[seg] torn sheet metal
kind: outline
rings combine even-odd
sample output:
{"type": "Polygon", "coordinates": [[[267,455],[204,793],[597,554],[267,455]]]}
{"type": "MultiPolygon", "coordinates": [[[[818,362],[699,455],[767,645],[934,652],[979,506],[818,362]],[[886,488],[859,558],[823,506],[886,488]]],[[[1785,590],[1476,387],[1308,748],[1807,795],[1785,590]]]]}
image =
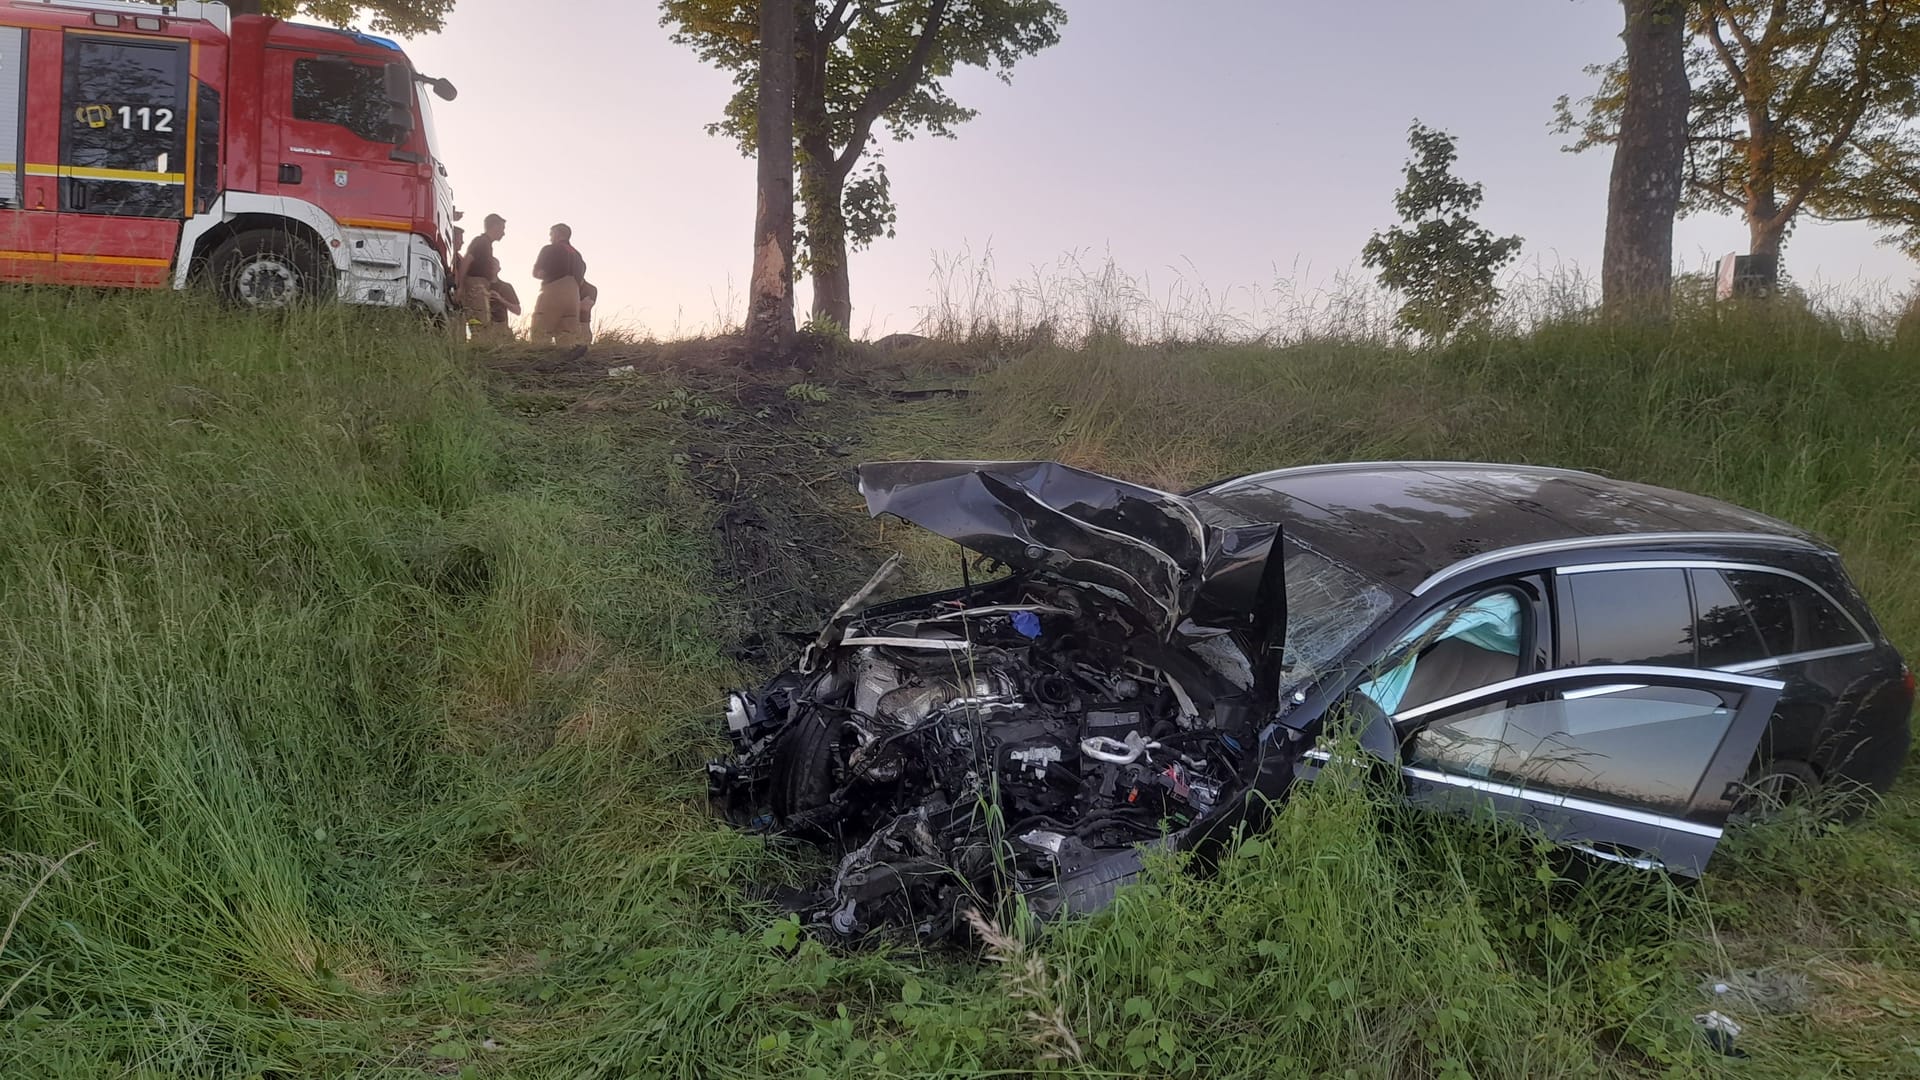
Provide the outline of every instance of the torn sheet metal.
{"type": "Polygon", "coordinates": [[[870,463],[859,468],[860,487],[872,515],[892,514],[1014,568],[1042,571],[1095,588],[1121,599],[1146,618],[1163,641],[1257,627],[1276,614],[1263,599],[1264,572],[1279,531],[1275,524],[1254,524],[1231,527],[1208,523],[1184,497],[1052,462],[905,461],[870,463]]]}

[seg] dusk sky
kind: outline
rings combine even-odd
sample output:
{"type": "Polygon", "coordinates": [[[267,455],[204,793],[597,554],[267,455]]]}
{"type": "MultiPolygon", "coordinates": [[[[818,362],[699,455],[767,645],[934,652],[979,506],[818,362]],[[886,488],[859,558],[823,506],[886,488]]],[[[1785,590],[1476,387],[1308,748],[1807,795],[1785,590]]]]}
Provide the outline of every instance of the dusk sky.
{"type": "MultiPolygon", "coordinates": [[[[1177,279],[1222,294],[1287,278],[1308,289],[1353,271],[1369,233],[1389,223],[1413,117],[1459,136],[1462,175],[1486,185],[1483,224],[1525,237],[1523,264],[1598,271],[1609,160],[1605,150],[1569,156],[1548,127],[1554,98],[1591,89],[1583,67],[1618,55],[1621,11],[1618,0],[1380,0],[1340,5],[1289,0],[1070,0],[1061,45],[1022,62],[1009,86],[973,71],[951,81],[955,97],[981,112],[956,138],[882,145],[899,209],[898,234],[852,259],[855,334],[913,330],[928,304],[935,257],[990,251],[1001,282],[1043,274],[1071,252],[1147,278],[1160,293],[1177,279]]],[[[530,267],[550,223],[569,222],[601,293],[600,319],[664,335],[694,332],[741,313],[750,253],[754,168],[728,141],[705,134],[732,90],[728,78],[669,40],[648,0],[569,0],[536,7],[504,0],[460,0],[443,34],[407,43],[418,67],[458,83],[459,100],[437,103],[437,126],[469,233],[489,211],[509,218],[503,276],[531,294],[530,267]]],[[[1914,266],[1863,226],[1805,223],[1788,240],[1786,267],[1799,281],[1905,289],[1914,266]]],[[[1746,246],[1745,227],[1734,217],[1683,219],[1676,235],[1676,257],[1695,267],[1746,246]]]]}

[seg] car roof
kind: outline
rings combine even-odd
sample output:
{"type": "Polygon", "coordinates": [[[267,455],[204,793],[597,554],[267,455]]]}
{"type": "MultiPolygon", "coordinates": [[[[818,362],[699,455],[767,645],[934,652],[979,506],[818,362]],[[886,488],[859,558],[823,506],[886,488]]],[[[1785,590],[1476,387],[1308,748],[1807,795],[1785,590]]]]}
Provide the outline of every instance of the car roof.
{"type": "Polygon", "coordinates": [[[1712,498],[1570,470],[1537,466],[1457,462],[1366,462],[1308,466],[1265,472],[1223,481],[1188,494],[1197,509],[1223,522],[1279,522],[1286,537],[1373,575],[1386,584],[1407,591],[1462,561],[1510,549],[1577,541],[1579,546],[1607,546],[1596,538],[1618,537],[1623,547],[1672,541],[1755,540],[1776,544],[1783,540],[1814,543],[1807,533],[1783,521],[1712,498]]]}

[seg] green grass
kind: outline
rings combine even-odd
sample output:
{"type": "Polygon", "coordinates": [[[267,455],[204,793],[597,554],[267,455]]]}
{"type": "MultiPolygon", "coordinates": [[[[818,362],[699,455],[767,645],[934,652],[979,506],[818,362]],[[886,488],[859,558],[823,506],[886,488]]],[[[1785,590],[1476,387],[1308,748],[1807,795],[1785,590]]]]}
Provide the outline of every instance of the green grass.
{"type": "MultiPolygon", "coordinates": [[[[479,1077],[1074,1075],[1920,1075],[1920,812],[1911,780],[1865,824],[1841,829],[1796,816],[1743,837],[1702,890],[1620,875],[1574,885],[1525,837],[1409,820],[1361,788],[1320,784],[1210,879],[1163,867],[1102,916],[1002,939],[992,960],[883,951],[831,954],[744,899],[746,884],[795,872],[795,861],[706,817],[703,773],[736,612],[713,572],[713,514],[683,448],[726,437],[725,421],[772,407],[793,419],[769,433],[822,478],[863,456],[1046,454],[1167,485],[1314,459],[1403,456],[1548,462],[1708,491],[1793,519],[1835,539],[1903,650],[1920,653],[1920,357],[1801,324],[1688,324],[1674,335],[1632,339],[1573,324],[1430,351],[1331,340],[1288,347],[1153,348],[1104,339],[991,364],[965,402],[895,403],[870,392],[895,377],[849,362],[762,380],[666,351],[635,380],[492,392],[476,361],[407,322],[331,308],[275,319],[233,317],[186,298],[4,291],[0,305],[0,920],[0,1076],[479,1077]],[[1749,1015],[1743,1062],[1714,1058],[1691,1030],[1705,975],[1767,963],[1808,974],[1813,1003],[1794,1015],[1749,1015]]],[[[904,536],[834,518],[870,542],[843,571],[904,536]]],[[[939,545],[909,541],[930,581],[950,557],[939,545]]],[[[820,514],[852,514],[858,501],[822,482],[820,514]]]]}

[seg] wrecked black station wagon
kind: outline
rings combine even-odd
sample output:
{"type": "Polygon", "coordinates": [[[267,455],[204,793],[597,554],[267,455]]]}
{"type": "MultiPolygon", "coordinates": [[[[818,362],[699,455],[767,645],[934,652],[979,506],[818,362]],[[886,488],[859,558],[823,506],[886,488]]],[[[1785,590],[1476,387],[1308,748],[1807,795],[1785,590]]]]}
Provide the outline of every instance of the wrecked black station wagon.
{"type": "Polygon", "coordinates": [[[733,822],[822,843],[838,859],[827,881],[785,899],[815,933],[849,941],[882,927],[931,940],[951,933],[963,909],[1011,887],[1040,915],[1096,910],[1141,869],[1147,848],[1189,846],[1265,814],[1328,759],[1319,738],[1331,716],[1353,717],[1362,748],[1395,769],[1408,801],[1443,812],[1492,808],[1592,857],[1694,877],[1701,873],[1732,813],[1757,791],[1784,798],[1825,783],[1885,792],[1906,756],[1915,682],[1829,547],[1787,523],[1716,500],[1557,468],[1456,463],[1373,463],[1308,466],[1231,479],[1178,496],[1054,463],[910,461],[863,465],[859,483],[873,515],[890,514],[953,540],[1009,574],[946,592],[874,604],[898,558],[832,615],[789,670],[726,706],[735,756],[709,766],[711,795],[733,822]]]}

